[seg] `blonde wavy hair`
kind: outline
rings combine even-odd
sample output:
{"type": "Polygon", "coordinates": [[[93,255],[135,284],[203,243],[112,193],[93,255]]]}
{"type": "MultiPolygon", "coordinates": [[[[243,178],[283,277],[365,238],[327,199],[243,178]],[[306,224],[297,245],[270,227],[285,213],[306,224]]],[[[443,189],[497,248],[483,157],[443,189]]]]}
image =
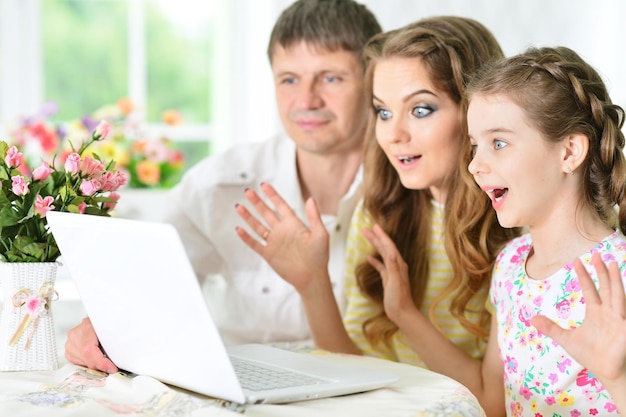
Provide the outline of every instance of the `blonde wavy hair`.
{"type": "MultiPolygon", "coordinates": [[[[450,312],[462,325],[477,337],[477,343],[486,338],[490,313],[482,309],[479,324],[467,319],[468,302],[489,284],[495,257],[507,241],[519,234],[517,229],[505,229],[499,226],[489,198],[478,188],[459,154],[459,166],[445,179],[449,190],[444,212],[445,248],[455,276],[446,289],[437,296],[429,312],[432,323],[436,306],[445,299],[451,298],[450,312]]],[[[463,110],[464,106],[464,90],[470,76],[486,63],[503,57],[502,50],[493,35],[480,23],[472,19],[449,16],[441,16],[424,19],[399,29],[373,36],[365,47],[366,79],[371,95],[374,71],[378,62],[397,57],[420,59],[437,87],[447,93],[463,110]]],[[[374,121],[369,126],[370,138],[366,146],[364,177],[364,209],[394,241],[408,265],[413,300],[419,308],[422,304],[429,273],[428,245],[431,219],[429,209],[432,196],[428,189],[412,190],[403,187],[395,170],[373,136],[374,121]]],[[[361,291],[380,307],[381,313],[364,321],[363,332],[373,346],[384,343],[389,347],[391,338],[399,328],[385,315],[383,305],[383,290],[380,274],[365,260],[356,270],[356,277],[361,291]]],[[[469,141],[465,136],[463,154],[470,151],[469,141]]],[[[464,121],[460,110],[459,124],[464,121]]]]}

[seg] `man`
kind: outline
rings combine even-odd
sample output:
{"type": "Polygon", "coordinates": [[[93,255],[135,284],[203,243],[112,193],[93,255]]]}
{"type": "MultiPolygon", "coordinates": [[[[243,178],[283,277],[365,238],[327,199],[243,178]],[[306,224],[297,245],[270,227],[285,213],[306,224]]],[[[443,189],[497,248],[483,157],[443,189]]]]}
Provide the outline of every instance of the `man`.
{"type": "MultiPolygon", "coordinates": [[[[297,292],[239,239],[234,230],[243,223],[234,211],[235,204],[245,202],[244,191],[264,183],[271,183],[300,217],[305,220],[304,203],[310,196],[315,199],[330,237],[331,254],[329,267],[339,305],[343,305],[342,277],[345,246],[350,218],[359,196],[362,154],[368,116],[361,51],[367,40],[382,29],[374,16],[366,7],[351,0],[299,0],[283,11],[272,31],[268,51],[274,79],[278,112],[287,135],[262,142],[236,146],[221,154],[209,157],[190,170],[167,199],[172,202],[165,219],[178,229],[196,273],[201,281],[212,275],[222,276],[225,286],[219,291],[207,286],[208,303],[225,343],[296,341],[310,338],[306,317],[297,292]]],[[[102,352],[88,318],[68,333],[66,356],[70,362],[110,372],[118,370],[102,352]]]]}

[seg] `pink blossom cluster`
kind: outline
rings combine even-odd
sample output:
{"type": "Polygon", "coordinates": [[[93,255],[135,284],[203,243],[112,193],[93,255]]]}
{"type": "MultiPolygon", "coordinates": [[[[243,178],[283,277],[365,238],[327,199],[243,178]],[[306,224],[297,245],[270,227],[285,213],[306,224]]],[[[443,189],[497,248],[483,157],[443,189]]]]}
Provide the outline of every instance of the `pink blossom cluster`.
{"type": "MultiPolygon", "coordinates": [[[[102,162],[87,155],[83,159],[77,151],[68,155],[63,166],[68,174],[80,177],[79,191],[85,196],[92,196],[99,192],[110,192],[109,197],[118,202],[119,194],[113,192],[124,186],[127,182],[126,176],[120,172],[109,172],[102,162]]],[[[46,216],[47,212],[55,208],[53,204],[54,200],[52,196],[43,197],[37,194],[34,207],[36,213],[42,217],[46,216]]],[[[15,175],[11,177],[12,183],[12,192],[18,196],[23,196],[29,193],[29,183],[23,175],[15,175]]],[[[15,145],[8,149],[5,159],[6,165],[10,168],[18,168],[24,161],[23,154],[19,152],[15,145]]],[[[32,181],[45,181],[54,171],[47,161],[43,163],[32,172],[32,181]]],[[[109,123],[102,121],[94,131],[95,140],[103,140],[111,131],[112,127],[109,123]]],[[[84,213],[87,204],[83,202],[78,205],[79,213],[84,213]]],[[[104,204],[104,208],[113,209],[116,203],[109,202],[104,204]]]]}
{"type": "Polygon", "coordinates": [[[114,191],[125,185],[127,180],[124,174],[120,172],[111,173],[110,171],[107,171],[103,163],[89,156],[85,156],[82,160],[78,153],[71,153],[67,158],[64,166],[66,171],[75,175],[80,175],[81,179],[80,189],[83,195],[90,196],[98,192],[114,191]]]}

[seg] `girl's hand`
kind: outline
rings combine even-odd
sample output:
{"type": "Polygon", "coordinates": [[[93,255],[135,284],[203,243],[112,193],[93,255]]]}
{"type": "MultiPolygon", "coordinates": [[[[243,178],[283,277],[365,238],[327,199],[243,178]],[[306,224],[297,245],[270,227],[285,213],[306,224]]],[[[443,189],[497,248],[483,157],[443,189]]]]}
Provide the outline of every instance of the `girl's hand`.
{"type": "Polygon", "coordinates": [[[388,317],[400,327],[404,313],[418,311],[414,303],[408,273],[408,267],[391,238],[384,232],[380,226],[376,224],[372,230],[368,229],[363,229],[363,234],[382,257],[382,262],[373,256],[368,256],[368,261],[379,273],[381,277],[384,290],[384,308],[388,317]]]}
{"type": "Polygon", "coordinates": [[[576,360],[592,372],[615,398],[615,391],[611,392],[611,387],[619,387],[626,395],[626,345],[626,304],[624,288],[617,263],[611,262],[607,268],[600,255],[593,254],[592,262],[597,272],[599,283],[599,292],[579,259],[574,260],[574,267],[579,279],[586,305],[586,314],[584,322],[580,327],[573,329],[563,329],[551,320],[544,316],[537,316],[532,319],[532,323],[539,331],[555,340],[576,360]]]}
{"type": "Polygon", "coordinates": [[[270,185],[265,183],[260,185],[262,190],[277,210],[272,210],[259,196],[255,191],[248,189],[245,194],[247,199],[253,206],[258,214],[258,218],[254,215],[243,205],[237,205],[236,210],[238,214],[257,235],[258,240],[250,235],[244,228],[237,227],[236,232],[243,242],[267,261],[270,266],[284,279],[293,285],[298,292],[302,293],[316,276],[327,276],[327,268],[329,260],[329,236],[323,224],[315,203],[311,198],[306,203],[306,212],[311,228],[307,227],[296,215],[292,209],[270,185]]]}

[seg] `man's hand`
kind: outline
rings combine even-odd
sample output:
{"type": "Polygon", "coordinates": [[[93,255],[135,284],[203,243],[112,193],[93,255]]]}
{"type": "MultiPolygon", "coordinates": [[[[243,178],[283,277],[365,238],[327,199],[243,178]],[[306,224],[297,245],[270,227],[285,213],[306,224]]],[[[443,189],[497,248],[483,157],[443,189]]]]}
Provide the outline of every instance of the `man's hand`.
{"type": "Polygon", "coordinates": [[[110,373],[114,373],[118,371],[117,367],[106,355],[101,348],[97,336],[89,318],[84,318],[80,324],[68,331],[68,336],[65,347],[65,356],[68,361],[77,365],[110,373]]]}

